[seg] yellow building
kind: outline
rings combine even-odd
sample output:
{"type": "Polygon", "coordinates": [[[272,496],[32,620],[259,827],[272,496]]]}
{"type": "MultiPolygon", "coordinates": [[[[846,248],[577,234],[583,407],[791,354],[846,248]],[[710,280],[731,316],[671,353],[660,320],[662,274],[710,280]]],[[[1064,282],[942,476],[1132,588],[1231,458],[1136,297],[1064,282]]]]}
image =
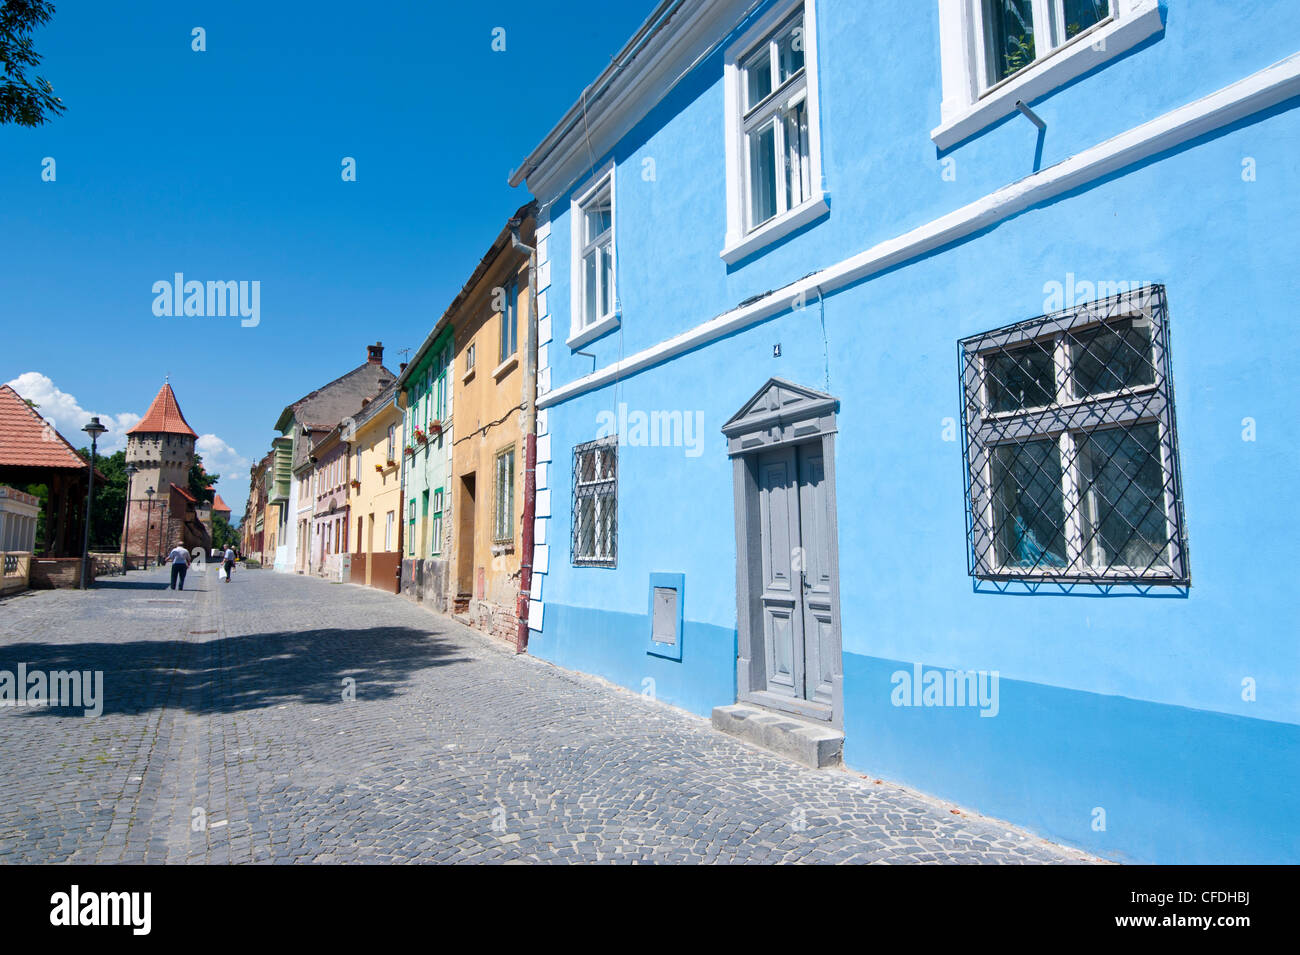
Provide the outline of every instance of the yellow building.
{"type": "Polygon", "coordinates": [[[399,587],[397,573],[401,560],[397,525],[401,517],[400,468],[395,464],[400,460],[403,412],[394,404],[395,387],[394,383],[386,388],[343,423],[341,436],[348,446],[350,457],[348,495],[351,547],[351,581],[395,593],[399,587]]]}
{"type": "Polygon", "coordinates": [[[518,630],[518,605],[521,588],[521,528],[524,511],[525,432],[531,429],[535,387],[528,352],[536,347],[530,336],[528,254],[512,241],[515,234],[528,247],[535,242],[535,205],[521,208],[498,236],[449,311],[455,332],[452,417],[455,439],[451,460],[451,515],[455,523],[449,576],[455,614],[475,627],[514,643],[518,630]]]}

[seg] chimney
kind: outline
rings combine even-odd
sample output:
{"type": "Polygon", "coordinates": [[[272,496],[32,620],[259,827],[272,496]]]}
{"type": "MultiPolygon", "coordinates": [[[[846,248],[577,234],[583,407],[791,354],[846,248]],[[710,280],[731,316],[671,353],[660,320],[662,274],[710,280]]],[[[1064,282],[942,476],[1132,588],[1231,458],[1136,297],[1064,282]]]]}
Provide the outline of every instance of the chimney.
{"type": "Polygon", "coordinates": [[[378,364],[382,364],[383,358],[383,349],[382,342],[377,342],[373,345],[367,345],[367,359],[368,363],[378,364]]]}
{"type": "Polygon", "coordinates": [[[399,369],[399,374],[405,371],[408,366],[408,362],[401,362],[399,369]]]}

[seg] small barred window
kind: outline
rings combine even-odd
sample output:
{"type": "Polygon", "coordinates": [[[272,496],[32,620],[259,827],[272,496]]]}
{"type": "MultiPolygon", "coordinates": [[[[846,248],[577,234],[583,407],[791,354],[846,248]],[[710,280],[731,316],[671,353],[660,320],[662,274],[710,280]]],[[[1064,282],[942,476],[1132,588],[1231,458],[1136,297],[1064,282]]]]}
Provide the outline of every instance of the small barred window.
{"type": "Polygon", "coordinates": [[[574,447],[573,455],[572,561],[575,566],[616,566],[617,550],[617,438],[607,438],[574,447]]]}
{"type": "Polygon", "coordinates": [[[980,579],[1189,584],[1165,294],[1162,286],[1145,287],[965,339],[961,343],[970,574],[980,579]]]}

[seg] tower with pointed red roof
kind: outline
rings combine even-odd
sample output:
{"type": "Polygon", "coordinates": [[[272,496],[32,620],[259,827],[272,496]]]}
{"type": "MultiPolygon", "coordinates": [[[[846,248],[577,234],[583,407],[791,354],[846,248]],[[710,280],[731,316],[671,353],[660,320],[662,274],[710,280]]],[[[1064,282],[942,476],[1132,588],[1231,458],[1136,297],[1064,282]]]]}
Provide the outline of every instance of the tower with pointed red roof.
{"type": "Polygon", "coordinates": [[[189,548],[210,546],[210,533],[199,518],[198,504],[188,490],[189,473],[195,459],[196,434],[184,417],[175,394],[169,383],[165,383],[140,421],[127,432],[126,463],[139,469],[131,480],[130,498],[123,539],[129,531],[130,554],[133,559],[164,554],[180,541],[189,548]],[[155,491],[151,499],[148,489],[155,491]]]}

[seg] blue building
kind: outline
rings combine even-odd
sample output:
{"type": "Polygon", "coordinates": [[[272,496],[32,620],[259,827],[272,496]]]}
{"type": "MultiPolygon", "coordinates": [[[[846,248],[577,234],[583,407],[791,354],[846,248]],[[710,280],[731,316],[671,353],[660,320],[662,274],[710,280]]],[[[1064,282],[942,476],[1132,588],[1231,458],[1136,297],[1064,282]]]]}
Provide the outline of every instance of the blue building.
{"type": "Polygon", "coordinates": [[[1300,5],[1283,0],[1230,4],[1178,0],[665,0],[513,175],[539,199],[539,466],[530,651],[725,723],[739,712],[777,713],[841,746],[843,762],[1119,861],[1300,862],[1300,651],[1286,553],[1300,532],[1290,492],[1300,461],[1292,375],[1300,357],[1300,5]]]}

